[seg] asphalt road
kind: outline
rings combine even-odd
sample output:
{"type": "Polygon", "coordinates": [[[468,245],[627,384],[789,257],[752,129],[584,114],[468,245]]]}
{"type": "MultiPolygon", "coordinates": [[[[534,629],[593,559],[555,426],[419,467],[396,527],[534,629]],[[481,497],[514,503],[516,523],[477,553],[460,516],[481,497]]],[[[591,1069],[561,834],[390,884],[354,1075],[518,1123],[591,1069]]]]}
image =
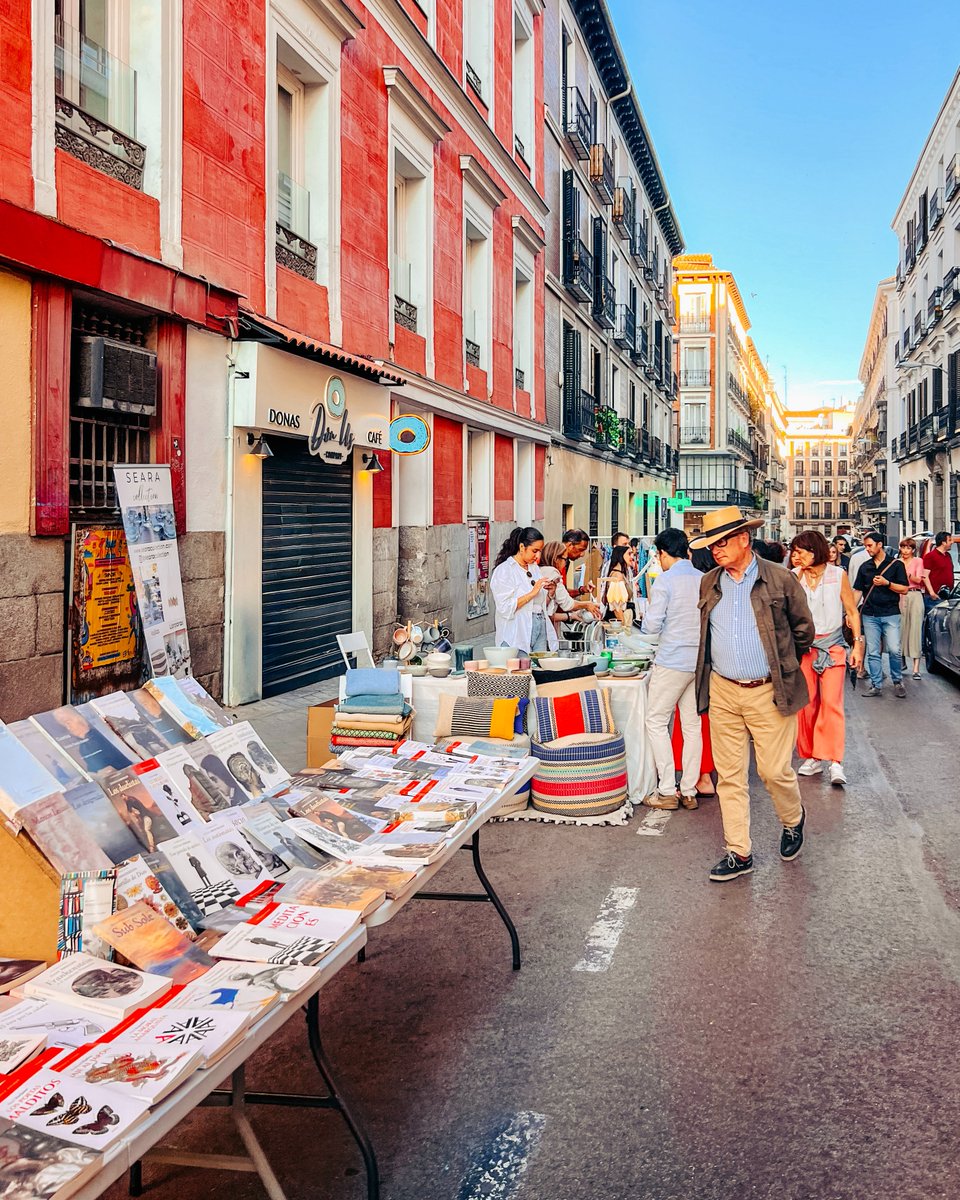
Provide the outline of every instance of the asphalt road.
{"type": "MultiPolygon", "coordinates": [[[[325,1047],[380,1154],[383,1200],[685,1200],[739,1197],[804,1200],[954,1200],[960,1193],[960,1065],[956,1052],[960,982],[960,822],[956,816],[960,685],[925,675],[904,700],[847,694],[849,786],[844,793],[815,778],[801,782],[808,815],[805,850],[794,864],[781,863],[773,809],[758,783],[753,787],[755,874],[726,885],[710,884],[706,873],[722,850],[717,802],[669,816],[659,836],[638,836],[641,813],[626,827],[581,829],[502,823],[484,833],[486,866],[517,921],[524,949],[523,970],[511,972],[508,939],[491,906],[419,902],[372,935],[366,963],[348,968],[323,995],[325,1047]]],[[[334,1113],[260,1109],[253,1121],[290,1198],[358,1200],[366,1195],[359,1156],[334,1113]]],[[[156,1166],[144,1171],[149,1195],[243,1200],[264,1194],[255,1177],[156,1166]]],[[[292,1026],[250,1065],[250,1086],[310,1089],[316,1084],[300,1029],[292,1026]]],[[[227,1118],[221,1111],[196,1114],[176,1140],[182,1147],[235,1149],[227,1118]]],[[[469,884],[469,857],[437,880],[450,889],[469,884]]]]}

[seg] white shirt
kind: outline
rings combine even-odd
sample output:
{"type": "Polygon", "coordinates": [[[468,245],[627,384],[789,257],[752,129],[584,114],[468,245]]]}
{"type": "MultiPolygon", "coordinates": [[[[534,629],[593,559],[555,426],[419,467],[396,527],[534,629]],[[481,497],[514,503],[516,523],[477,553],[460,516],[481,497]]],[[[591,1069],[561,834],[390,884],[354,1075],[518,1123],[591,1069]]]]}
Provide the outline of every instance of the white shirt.
{"type": "Polygon", "coordinates": [[[556,582],[556,588],[553,598],[547,598],[545,609],[548,617],[552,617],[558,610],[567,613],[575,609],[576,603],[565,587],[561,573],[554,567],[540,566],[540,575],[548,582],[556,582]]]}
{"type": "Polygon", "coordinates": [[[520,597],[530,592],[534,584],[542,575],[537,563],[526,569],[520,566],[514,557],[510,556],[507,560],[495,568],[491,575],[490,588],[496,607],[495,637],[498,645],[515,646],[528,653],[531,648],[533,615],[538,610],[544,615],[548,648],[559,649],[559,639],[553,624],[546,612],[547,594],[543,591],[531,601],[519,608],[516,603],[520,597]]]}
{"type": "Polygon", "coordinates": [[[827,564],[822,579],[816,588],[812,590],[799,568],[795,572],[805,593],[814,623],[814,628],[817,636],[833,632],[842,627],[844,615],[841,593],[841,586],[844,569],[836,564],[827,564]]]}

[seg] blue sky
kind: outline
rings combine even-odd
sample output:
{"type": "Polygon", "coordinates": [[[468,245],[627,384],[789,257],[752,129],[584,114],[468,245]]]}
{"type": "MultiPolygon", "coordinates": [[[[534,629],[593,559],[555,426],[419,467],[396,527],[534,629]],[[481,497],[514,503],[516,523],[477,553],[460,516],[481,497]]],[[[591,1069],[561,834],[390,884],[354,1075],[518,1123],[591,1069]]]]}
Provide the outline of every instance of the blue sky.
{"type": "Polygon", "coordinates": [[[960,62],[960,26],[956,4],[930,0],[918,6],[879,0],[812,0],[795,7],[778,0],[721,3],[716,0],[680,0],[661,6],[629,0],[607,0],[690,253],[712,253],[717,266],[733,271],[747,306],[755,342],[783,394],[784,365],[788,369],[788,407],[804,407],[842,397],[853,403],[860,391],[857,376],[876,283],[896,270],[897,246],[890,224],[925,140],[960,62]]]}

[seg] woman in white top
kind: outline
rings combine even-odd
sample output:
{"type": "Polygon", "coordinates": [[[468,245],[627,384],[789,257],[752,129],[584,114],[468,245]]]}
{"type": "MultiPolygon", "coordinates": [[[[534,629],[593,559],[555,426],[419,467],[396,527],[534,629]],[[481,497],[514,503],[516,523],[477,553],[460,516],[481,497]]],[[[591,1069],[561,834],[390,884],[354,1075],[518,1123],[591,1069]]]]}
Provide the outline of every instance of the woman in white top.
{"type": "Polygon", "coordinates": [[[525,654],[559,647],[559,640],[552,622],[547,617],[546,606],[556,585],[542,579],[538,563],[544,544],[543,535],[539,530],[530,527],[514,529],[501,548],[491,578],[491,590],[496,606],[496,641],[501,646],[516,647],[525,654]]]}
{"type": "Polygon", "coordinates": [[[823,760],[829,762],[830,783],[840,787],[846,783],[842,762],[844,752],[845,724],[843,701],[847,658],[843,630],[845,620],[853,632],[854,642],[850,657],[850,667],[859,668],[863,655],[860,615],[847,574],[840,565],[829,563],[829,546],[822,534],[816,531],[807,531],[794,538],[791,544],[791,560],[797,564],[794,570],[804,590],[814,623],[815,640],[801,661],[800,667],[808,683],[810,701],[798,715],[797,751],[803,761],[797,773],[808,776],[821,773],[823,760]]]}

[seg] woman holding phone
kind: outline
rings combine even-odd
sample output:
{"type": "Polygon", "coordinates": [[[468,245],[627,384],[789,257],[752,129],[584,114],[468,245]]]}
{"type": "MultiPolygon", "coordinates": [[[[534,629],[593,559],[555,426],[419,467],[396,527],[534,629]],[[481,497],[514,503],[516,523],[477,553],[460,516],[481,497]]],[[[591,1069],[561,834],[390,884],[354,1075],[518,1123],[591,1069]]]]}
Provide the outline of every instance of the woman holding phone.
{"type": "Polygon", "coordinates": [[[558,650],[559,640],[554,626],[547,616],[547,605],[556,589],[556,582],[549,583],[541,575],[539,563],[544,544],[543,534],[534,527],[518,528],[513,530],[500,549],[489,585],[496,605],[496,640],[499,646],[516,647],[527,656],[533,651],[558,650]]]}

